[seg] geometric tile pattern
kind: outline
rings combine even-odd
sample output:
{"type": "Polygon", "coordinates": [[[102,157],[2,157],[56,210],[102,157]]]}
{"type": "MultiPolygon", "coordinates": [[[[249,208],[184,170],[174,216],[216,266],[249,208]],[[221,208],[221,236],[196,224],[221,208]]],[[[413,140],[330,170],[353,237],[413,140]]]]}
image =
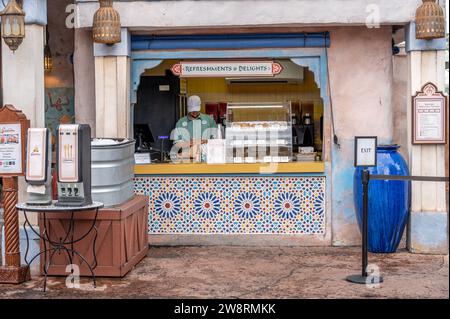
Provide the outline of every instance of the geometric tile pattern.
{"type": "Polygon", "coordinates": [[[325,234],[325,177],[256,177],[236,176],[224,177],[202,176],[189,177],[155,176],[135,177],[134,183],[135,193],[147,195],[149,200],[149,234],[325,234]]]}

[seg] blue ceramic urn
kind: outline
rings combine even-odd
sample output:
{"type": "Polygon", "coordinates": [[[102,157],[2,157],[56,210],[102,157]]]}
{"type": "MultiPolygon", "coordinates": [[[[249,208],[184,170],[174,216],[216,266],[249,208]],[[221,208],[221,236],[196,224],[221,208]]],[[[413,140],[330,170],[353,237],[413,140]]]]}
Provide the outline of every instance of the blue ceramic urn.
{"type": "MultiPolygon", "coordinates": [[[[379,180],[369,180],[368,205],[368,251],[375,253],[391,253],[395,252],[401,240],[409,214],[411,186],[409,181],[379,180]]],[[[409,171],[405,161],[398,151],[399,145],[379,145],[377,148],[377,166],[368,168],[370,174],[391,175],[409,175],[409,171]]],[[[361,176],[363,168],[359,167],[355,169],[354,178],[354,202],[357,215],[357,219],[360,231],[362,232],[362,218],[363,214],[362,203],[362,187],[361,176]]]]}

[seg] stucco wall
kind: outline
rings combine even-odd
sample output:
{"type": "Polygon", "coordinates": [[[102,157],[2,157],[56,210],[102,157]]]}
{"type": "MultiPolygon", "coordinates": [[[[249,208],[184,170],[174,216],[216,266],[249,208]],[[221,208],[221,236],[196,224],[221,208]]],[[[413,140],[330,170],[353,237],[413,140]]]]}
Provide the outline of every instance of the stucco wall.
{"type": "Polygon", "coordinates": [[[63,14],[67,5],[73,1],[70,0],[58,0],[48,7],[48,18],[49,44],[52,52],[53,62],[53,68],[51,72],[46,73],[45,78],[45,84],[46,88],[59,87],[73,87],[73,65],[71,61],[71,55],[73,54],[74,46],[74,30],[70,29],[65,26],[66,14],[63,14]]]}
{"type": "Polygon", "coordinates": [[[394,121],[393,142],[401,146],[400,147],[399,151],[405,160],[408,161],[407,142],[408,144],[407,123],[407,91],[408,73],[407,56],[403,49],[401,53],[393,57],[393,101],[394,121]]]}
{"type": "MultiPolygon", "coordinates": [[[[135,28],[150,27],[160,28],[169,27],[192,27],[196,26],[210,28],[216,26],[276,25],[294,24],[299,25],[365,25],[367,21],[371,22],[375,21],[384,24],[404,24],[414,19],[415,9],[421,4],[421,0],[225,0],[201,0],[143,1],[115,0],[114,7],[120,12],[122,26],[135,28]]],[[[77,0],[78,7],[77,18],[78,28],[91,27],[93,14],[98,7],[98,1],[88,0],[77,0]]]]}
{"type": "Polygon", "coordinates": [[[71,4],[71,0],[62,0],[53,3],[48,9],[48,23],[47,28],[49,37],[48,42],[52,55],[52,69],[45,72],[45,124],[52,134],[52,140],[53,148],[56,149],[56,132],[59,124],[64,123],[74,123],[74,84],[73,61],[74,37],[74,29],[66,28],[66,14],[64,14],[67,5],[71,4]]]}
{"type": "Polygon", "coordinates": [[[329,50],[329,65],[331,89],[331,96],[334,112],[335,131],[339,139],[340,147],[333,145],[332,160],[332,233],[334,245],[348,245],[360,243],[360,236],[357,226],[353,203],[353,178],[354,136],[361,135],[371,135],[378,136],[380,144],[392,142],[393,134],[392,85],[392,64],[391,27],[384,27],[377,29],[370,29],[363,27],[342,27],[331,30],[331,46],[329,50]]]}
{"type": "Polygon", "coordinates": [[[93,49],[92,34],[91,29],[76,29],[75,32],[74,68],[75,76],[75,117],[77,123],[85,123],[91,125],[91,133],[93,137],[96,133],[95,126],[96,121],[95,116],[95,70],[93,49]]]}

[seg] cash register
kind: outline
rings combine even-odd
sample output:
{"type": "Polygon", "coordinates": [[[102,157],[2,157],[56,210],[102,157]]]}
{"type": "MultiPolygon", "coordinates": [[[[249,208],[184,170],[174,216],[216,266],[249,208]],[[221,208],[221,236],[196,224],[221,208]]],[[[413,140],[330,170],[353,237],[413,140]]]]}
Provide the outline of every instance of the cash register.
{"type": "Polygon", "coordinates": [[[150,124],[134,124],[134,137],[137,142],[135,148],[135,153],[149,153],[152,162],[166,162],[167,153],[165,150],[164,142],[169,139],[169,136],[165,135],[158,136],[157,140],[160,144],[160,148],[152,147],[151,144],[156,142],[154,137],[152,131],[150,124]]]}

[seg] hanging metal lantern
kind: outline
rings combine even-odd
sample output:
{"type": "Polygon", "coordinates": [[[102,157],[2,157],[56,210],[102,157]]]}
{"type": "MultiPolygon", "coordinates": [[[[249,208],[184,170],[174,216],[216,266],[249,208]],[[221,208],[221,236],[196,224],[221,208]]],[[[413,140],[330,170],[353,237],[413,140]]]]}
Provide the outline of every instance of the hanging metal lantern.
{"type": "Polygon", "coordinates": [[[53,60],[51,50],[49,44],[49,36],[48,27],[46,27],[46,39],[44,49],[44,69],[46,72],[50,72],[52,70],[53,66],[53,60]]]}
{"type": "Polygon", "coordinates": [[[44,48],[44,70],[47,72],[51,71],[53,67],[53,60],[51,51],[49,45],[47,44],[44,48]]]}
{"type": "Polygon", "coordinates": [[[1,33],[2,37],[11,50],[14,51],[18,48],[23,41],[25,34],[25,13],[22,9],[22,7],[18,4],[16,0],[10,0],[6,7],[1,13],[1,33]]]}
{"type": "Polygon", "coordinates": [[[441,38],[445,37],[445,21],[444,12],[441,6],[433,0],[422,0],[422,5],[418,7],[416,11],[416,15],[415,19],[416,25],[416,38],[419,39],[429,40],[434,39],[441,38]]]}
{"type": "Polygon", "coordinates": [[[93,26],[93,41],[97,43],[109,44],[113,44],[121,42],[121,29],[120,16],[118,12],[113,8],[113,0],[99,0],[100,4],[100,8],[96,12],[94,15],[93,26]]]}

